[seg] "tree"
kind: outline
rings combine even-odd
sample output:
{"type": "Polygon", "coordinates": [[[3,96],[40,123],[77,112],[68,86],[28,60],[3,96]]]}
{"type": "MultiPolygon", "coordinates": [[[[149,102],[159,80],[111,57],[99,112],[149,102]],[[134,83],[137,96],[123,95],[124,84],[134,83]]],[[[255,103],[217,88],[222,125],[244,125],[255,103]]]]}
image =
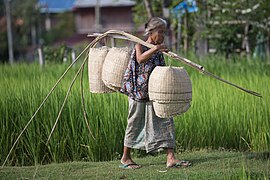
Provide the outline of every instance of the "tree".
{"type": "Polygon", "coordinates": [[[154,16],[151,4],[150,4],[149,0],[144,0],[145,9],[146,9],[148,17],[148,19],[152,18],[154,16]]]}
{"type": "Polygon", "coordinates": [[[227,56],[231,53],[238,49],[243,52],[245,52],[249,57],[249,55],[256,44],[256,35],[259,31],[269,35],[269,16],[270,8],[268,0],[263,0],[257,1],[253,0],[245,1],[223,0],[209,0],[208,3],[211,12],[211,16],[209,17],[208,28],[209,35],[217,37],[215,40],[215,46],[222,52],[226,52],[227,56]]]}
{"type": "MultiPolygon", "coordinates": [[[[17,57],[23,52],[25,52],[26,47],[33,44],[33,42],[30,36],[34,36],[33,32],[32,32],[34,27],[37,28],[39,20],[40,20],[39,10],[37,4],[37,0],[29,0],[25,1],[17,0],[12,0],[11,2],[10,0],[11,12],[11,23],[13,38],[13,42],[17,42],[13,44],[13,48],[15,52],[15,57],[17,57]]],[[[1,47],[0,58],[3,62],[5,58],[6,60],[8,56],[7,54],[8,50],[7,45],[8,44],[7,39],[6,19],[5,12],[4,1],[0,1],[0,14],[1,22],[0,27],[1,25],[0,36],[0,49],[1,47]]]]}
{"type": "Polygon", "coordinates": [[[56,20],[57,18],[58,22],[55,26],[52,27],[50,31],[42,33],[42,38],[44,39],[44,43],[45,45],[49,45],[53,43],[58,40],[65,39],[63,38],[71,37],[75,31],[75,25],[74,16],[72,12],[67,12],[63,13],[60,13],[56,15],[56,20]]]}
{"type": "MultiPolygon", "coordinates": [[[[21,0],[13,0],[12,3],[12,13],[14,21],[13,24],[16,32],[15,41],[19,43],[17,44],[22,47],[23,47],[31,45],[34,45],[38,42],[33,42],[31,38],[35,35],[31,35],[32,31],[36,31],[33,29],[37,29],[38,27],[39,22],[41,18],[37,0],[30,0],[24,1],[24,3],[23,4],[21,0]]],[[[17,47],[18,51],[21,47],[17,47]]]]}
{"type": "MultiPolygon", "coordinates": [[[[33,44],[31,37],[34,36],[33,32],[33,28],[37,28],[37,27],[39,20],[39,10],[37,6],[37,1],[35,0],[28,0],[23,2],[19,0],[12,0],[11,2],[10,0],[11,12],[11,23],[13,38],[13,42],[17,42],[13,44],[13,48],[15,53],[15,57],[19,58],[19,55],[23,54],[28,46],[33,44]]],[[[3,44],[7,44],[7,39],[2,39],[5,41],[1,41],[1,47],[2,45],[3,44]]],[[[0,33],[6,33],[6,28],[5,30],[0,33]]],[[[37,36],[35,33],[35,37],[37,36]]]]}
{"type": "Polygon", "coordinates": [[[132,0],[136,3],[133,9],[133,21],[134,21],[137,28],[142,25],[145,24],[150,17],[153,16],[163,17],[162,5],[162,1],[160,0],[143,1],[139,0],[132,0]]]}

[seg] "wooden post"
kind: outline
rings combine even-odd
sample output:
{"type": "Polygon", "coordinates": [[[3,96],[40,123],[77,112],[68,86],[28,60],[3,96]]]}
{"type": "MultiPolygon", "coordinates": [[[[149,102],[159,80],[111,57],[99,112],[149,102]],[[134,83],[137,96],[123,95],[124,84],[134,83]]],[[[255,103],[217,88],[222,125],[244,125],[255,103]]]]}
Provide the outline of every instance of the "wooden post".
{"type": "Polygon", "coordinates": [[[38,49],[39,62],[40,66],[44,66],[45,62],[44,61],[43,50],[41,45],[38,49]]]}
{"type": "Polygon", "coordinates": [[[74,49],[73,48],[71,54],[72,64],[74,62],[76,58],[76,54],[74,49]]]}
{"type": "Polygon", "coordinates": [[[177,33],[177,42],[176,45],[177,43],[176,51],[179,52],[180,52],[181,48],[181,13],[179,10],[178,15],[178,24],[177,28],[178,26],[177,33]]]}
{"type": "Polygon", "coordinates": [[[195,50],[196,54],[200,57],[202,57],[208,53],[208,41],[206,37],[203,37],[203,33],[206,29],[206,23],[210,15],[208,10],[206,0],[203,0],[201,3],[201,14],[202,15],[198,16],[198,20],[196,24],[196,33],[198,33],[198,38],[196,40],[195,50]]]}
{"type": "Polygon", "coordinates": [[[187,9],[185,9],[185,13],[184,24],[185,29],[184,44],[184,52],[187,53],[189,49],[189,44],[188,29],[188,13],[187,9]]]}
{"type": "Polygon", "coordinates": [[[36,27],[37,26],[33,25],[31,27],[31,36],[32,44],[33,46],[37,44],[37,36],[36,27]]]}
{"type": "Polygon", "coordinates": [[[45,25],[45,29],[46,31],[50,31],[51,29],[51,22],[49,10],[46,14],[45,25]]]}
{"type": "Polygon", "coordinates": [[[67,62],[67,58],[68,50],[66,49],[65,48],[64,53],[63,62],[67,62]]]}
{"type": "Polygon", "coordinates": [[[115,38],[111,37],[113,38],[109,38],[111,39],[111,47],[116,47],[116,42],[115,38]]]}
{"type": "Polygon", "coordinates": [[[96,32],[100,32],[101,31],[100,16],[100,0],[96,0],[95,13],[95,28],[96,32]]]}

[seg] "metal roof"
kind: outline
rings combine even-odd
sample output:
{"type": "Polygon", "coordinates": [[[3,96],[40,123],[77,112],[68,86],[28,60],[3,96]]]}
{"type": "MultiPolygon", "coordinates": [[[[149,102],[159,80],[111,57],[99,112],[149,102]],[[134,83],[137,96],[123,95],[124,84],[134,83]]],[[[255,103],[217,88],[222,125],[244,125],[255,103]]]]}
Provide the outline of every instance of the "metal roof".
{"type": "MultiPolygon", "coordinates": [[[[135,5],[135,2],[131,0],[100,0],[100,7],[105,7],[122,6],[131,6],[135,5]]],[[[79,8],[94,7],[96,6],[96,2],[98,1],[94,0],[75,0],[74,7],[79,8]]]]}
{"type": "Polygon", "coordinates": [[[75,0],[39,0],[39,4],[42,13],[48,13],[46,12],[53,13],[59,13],[69,11],[71,11],[73,7],[74,3],[75,0]]]}

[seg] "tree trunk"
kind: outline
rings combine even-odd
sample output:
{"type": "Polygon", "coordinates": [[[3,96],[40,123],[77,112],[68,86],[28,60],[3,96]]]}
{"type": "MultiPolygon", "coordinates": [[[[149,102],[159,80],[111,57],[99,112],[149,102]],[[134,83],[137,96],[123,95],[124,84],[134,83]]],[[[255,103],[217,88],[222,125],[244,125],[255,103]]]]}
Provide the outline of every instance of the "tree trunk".
{"type": "Polygon", "coordinates": [[[11,15],[10,2],[9,0],[5,0],[6,15],[7,21],[7,33],[8,45],[9,59],[9,63],[12,64],[14,63],[14,59],[13,44],[12,28],[11,15]]]}
{"type": "Polygon", "coordinates": [[[181,48],[181,32],[182,34],[181,29],[181,15],[179,11],[178,15],[178,19],[177,32],[177,40],[176,47],[177,45],[176,50],[178,52],[180,52],[181,48]]]}
{"type": "Polygon", "coordinates": [[[267,55],[269,60],[270,60],[269,56],[270,58],[270,32],[268,32],[268,46],[267,55]]]}
{"type": "Polygon", "coordinates": [[[206,28],[206,23],[208,19],[208,15],[209,11],[208,10],[207,4],[204,0],[200,2],[200,5],[198,2],[199,8],[200,9],[201,7],[201,11],[200,14],[196,20],[196,32],[198,35],[196,41],[195,50],[196,54],[200,57],[202,57],[208,53],[208,42],[206,37],[203,37],[203,33],[206,31],[207,27],[206,28]]]}
{"type": "Polygon", "coordinates": [[[184,52],[187,53],[189,49],[189,45],[188,30],[188,12],[186,9],[185,12],[186,10],[185,14],[184,23],[185,31],[184,46],[184,52]]]}
{"type": "Polygon", "coordinates": [[[37,36],[36,27],[34,23],[31,27],[31,43],[32,41],[31,45],[34,46],[37,44],[37,36]]]}
{"type": "Polygon", "coordinates": [[[153,17],[154,16],[151,5],[149,1],[150,0],[144,0],[144,2],[147,13],[149,19],[153,17]]]}
{"type": "Polygon", "coordinates": [[[100,16],[100,0],[96,0],[95,11],[95,30],[96,32],[100,32],[101,31],[100,16]]]}
{"type": "Polygon", "coordinates": [[[245,49],[246,55],[249,60],[250,56],[250,47],[248,34],[249,30],[249,25],[248,22],[245,26],[244,35],[242,45],[242,49],[245,49]]]}

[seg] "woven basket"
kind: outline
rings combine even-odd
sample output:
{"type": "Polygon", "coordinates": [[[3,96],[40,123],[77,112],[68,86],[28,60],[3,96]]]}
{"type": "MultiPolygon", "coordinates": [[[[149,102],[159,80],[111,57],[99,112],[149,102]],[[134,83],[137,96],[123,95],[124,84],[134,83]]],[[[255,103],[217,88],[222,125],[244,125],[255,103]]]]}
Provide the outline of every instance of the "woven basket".
{"type": "Polygon", "coordinates": [[[155,101],[153,102],[155,113],[156,111],[157,116],[164,118],[166,117],[170,117],[181,114],[185,112],[189,109],[192,98],[192,86],[191,81],[186,71],[183,67],[175,67],[161,66],[157,66],[150,75],[148,87],[150,100],[155,101]]]}
{"type": "Polygon", "coordinates": [[[183,67],[175,67],[161,66],[157,66],[153,71],[149,79],[149,94],[150,100],[152,100],[160,102],[181,101],[187,101],[187,100],[191,101],[192,97],[192,87],[190,79],[186,71],[183,67]]]}
{"type": "Polygon", "coordinates": [[[182,114],[187,111],[190,108],[191,104],[189,100],[189,102],[185,102],[175,101],[174,102],[164,103],[157,102],[153,102],[153,104],[154,110],[157,116],[161,118],[167,118],[182,114]]]}
{"type": "Polygon", "coordinates": [[[105,46],[98,48],[90,48],[88,60],[88,74],[89,80],[90,92],[95,93],[108,93],[113,92],[112,90],[107,87],[106,86],[102,80],[102,77],[101,79],[103,65],[105,58],[109,50],[109,48],[105,46]]]}
{"type": "Polygon", "coordinates": [[[102,79],[106,86],[113,90],[118,91],[120,90],[122,84],[122,80],[125,72],[127,68],[130,58],[130,49],[127,47],[120,48],[116,47],[112,47],[114,48],[111,48],[106,57],[103,66],[102,75],[102,79]]]}

